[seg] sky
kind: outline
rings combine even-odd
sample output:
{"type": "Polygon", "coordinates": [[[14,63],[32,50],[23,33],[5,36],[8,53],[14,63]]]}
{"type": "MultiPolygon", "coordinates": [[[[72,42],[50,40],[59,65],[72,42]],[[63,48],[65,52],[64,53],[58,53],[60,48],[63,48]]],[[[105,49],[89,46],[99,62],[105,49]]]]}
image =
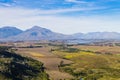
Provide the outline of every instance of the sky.
{"type": "Polygon", "coordinates": [[[103,31],[112,32],[120,32],[120,0],[0,0],[0,27],[9,26],[13,26],[23,30],[25,30],[32,27],[37,25],[38,26],[52,30],[52,31],[67,34],[79,33],[98,32],[105,32],[103,31]]]}

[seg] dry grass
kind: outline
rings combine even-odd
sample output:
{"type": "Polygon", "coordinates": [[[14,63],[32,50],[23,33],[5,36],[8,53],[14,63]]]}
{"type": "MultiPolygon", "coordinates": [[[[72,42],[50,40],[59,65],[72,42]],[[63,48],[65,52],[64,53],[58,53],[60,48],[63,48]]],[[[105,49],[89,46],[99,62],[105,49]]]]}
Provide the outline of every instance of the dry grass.
{"type": "Polygon", "coordinates": [[[62,60],[63,62],[64,60],[64,64],[68,64],[72,63],[72,61],[64,59],[62,59],[55,55],[50,52],[50,48],[48,47],[44,47],[46,48],[18,48],[18,49],[17,53],[21,54],[25,56],[31,57],[37,60],[42,62],[42,64],[43,62],[46,69],[46,71],[49,75],[51,79],[52,80],[58,80],[63,79],[61,80],[66,79],[67,80],[68,78],[68,80],[74,77],[72,77],[72,76],[67,73],[61,72],[59,70],[58,66],[62,60]]]}
{"type": "Polygon", "coordinates": [[[52,76],[51,79],[52,80],[69,80],[73,78],[72,76],[64,72],[52,71],[47,71],[48,74],[52,76]]]}
{"type": "Polygon", "coordinates": [[[28,52],[31,56],[36,57],[44,57],[44,55],[39,53],[32,52],[28,52]]]}

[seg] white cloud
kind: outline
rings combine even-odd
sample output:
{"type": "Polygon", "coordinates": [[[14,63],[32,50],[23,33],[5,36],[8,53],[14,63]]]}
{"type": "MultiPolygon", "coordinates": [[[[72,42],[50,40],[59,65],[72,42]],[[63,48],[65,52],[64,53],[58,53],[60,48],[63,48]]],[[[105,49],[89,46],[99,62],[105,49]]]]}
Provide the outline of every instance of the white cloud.
{"type": "MultiPolygon", "coordinates": [[[[18,28],[25,29],[27,29],[35,25],[36,25],[50,29],[57,32],[65,33],[69,34],[79,32],[85,32],[102,31],[119,31],[120,29],[119,24],[120,26],[119,20],[120,22],[120,16],[114,17],[116,16],[93,16],[89,17],[85,16],[81,17],[82,16],[78,17],[72,17],[74,16],[70,17],[71,16],[67,17],[51,15],[49,14],[60,13],[62,12],[77,11],[81,9],[76,10],[72,9],[60,10],[47,10],[49,11],[41,10],[32,10],[16,8],[0,8],[0,26],[18,26],[18,28]],[[41,14],[48,14],[46,15],[39,15],[41,14]]],[[[83,10],[85,10],[84,8],[83,10]]]]}
{"type": "Polygon", "coordinates": [[[66,13],[79,11],[83,12],[86,11],[99,10],[106,9],[106,7],[91,7],[87,8],[69,8],[65,9],[51,10],[46,10],[32,9],[34,10],[30,9],[16,8],[0,8],[0,15],[4,15],[10,13],[12,13],[10,15],[14,14],[15,12],[18,16],[22,16],[25,15],[26,17],[27,14],[34,15],[48,15],[55,14],[66,13]]]}

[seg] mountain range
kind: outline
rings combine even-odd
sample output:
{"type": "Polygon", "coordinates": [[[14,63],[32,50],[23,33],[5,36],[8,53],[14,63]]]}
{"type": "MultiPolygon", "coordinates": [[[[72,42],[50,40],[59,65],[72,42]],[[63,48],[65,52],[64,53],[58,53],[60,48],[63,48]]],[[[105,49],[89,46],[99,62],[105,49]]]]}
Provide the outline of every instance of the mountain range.
{"type": "Polygon", "coordinates": [[[48,29],[37,26],[33,26],[33,27],[24,31],[21,30],[16,28],[17,27],[12,27],[8,26],[6,27],[0,28],[0,41],[20,41],[35,40],[50,40],[61,39],[65,39],[69,37],[69,36],[59,33],[54,32],[48,29]]]}
{"type": "Polygon", "coordinates": [[[120,33],[114,32],[91,32],[89,33],[84,34],[82,33],[78,33],[71,35],[74,37],[78,39],[107,39],[105,40],[112,39],[118,39],[116,40],[120,39],[120,33]]]}
{"type": "Polygon", "coordinates": [[[67,35],[59,33],[54,32],[48,29],[37,26],[33,26],[33,27],[24,31],[21,30],[15,27],[6,26],[1,28],[0,29],[0,41],[20,41],[35,40],[50,40],[65,39],[120,39],[120,33],[114,32],[92,32],[84,34],[85,33],[78,33],[70,35],[67,35]]]}

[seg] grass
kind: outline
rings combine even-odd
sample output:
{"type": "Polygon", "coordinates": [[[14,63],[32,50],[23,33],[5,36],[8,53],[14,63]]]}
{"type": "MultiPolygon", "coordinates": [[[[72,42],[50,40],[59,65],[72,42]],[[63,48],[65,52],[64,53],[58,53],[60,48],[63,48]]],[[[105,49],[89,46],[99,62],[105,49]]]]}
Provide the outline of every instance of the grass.
{"type": "MultiPolygon", "coordinates": [[[[63,50],[57,50],[53,52],[55,54],[63,58],[69,59],[70,60],[74,62],[73,64],[67,65],[62,65],[60,68],[61,71],[64,71],[74,76],[75,78],[75,80],[83,79],[84,80],[109,80],[107,79],[112,80],[119,80],[120,78],[120,56],[115,54],[110,55],[106,54],[98,54],[94,53],[94,51],[98,51],[103,49],[97,47],[97,49],[89,48],[88,47],[90,46],[87,46],[87,48],[84,47],[84,50],[80,50],[79,52],[67,52],[63,50]]],[[[104,48],[108,51],[109,51],[108,48],[104,48]]],[[[94,47],[96,48],[95,45],[94,47]]]]}
{"type": "MultiPolygon", "coordinates": [[[[18,52],[20,52],[25,55],[24,53],[26,53],[27,57],[29,55],[30,57],[38,59],[44,63],[47,71],[47,73],[49,73],[50,78],[54,80],[62,79],[69,80],[71,75],[75,78],[70,80],[81,80],[79,79],[86,80],[120,80],[120,53],[120,47],[115,47],[117,46],[112,47],[106,46],[71,46],[68,48],[61,48],[61,46],[57,46],[51,47],[52,46],[47,46],[44,48],[27,48],[19,49],[18,52]],[[72,61],[66,63],[65,58],[68,61],[72,61]],[[102,54],[104,53],[112,53],[110,54],[102,54]],[[95,52],[100,52],[99,54],[95,52]],[[64,73],[66,72],[70,74],[68,74],[64,73]],[[60,62],[62,62],[61,64],[60,66],[60,62]],[[50,53],[52,52],[53,54],[50,53]],[[65,59],[61,59],[62,58],[63,58],[65,59]],[[42,58],[43,57],[45,58],[42,58]],[[66,77],[67,76],[69,77],[66,77]]],[[[29,62],[27,63],[31,65],[29,66],[40,66],[35,64],[37,63],[34,62],[29,62]]],[[[39,67],[34,67],[34,68],[39,70],[39,67]]],[[[41,76],[44,76],[44,74],[41,74],[41,76]]],[[[38,80],[39,76],[38,79],[36,76],[36,80],[38,80]]],[[[1,61],[4,61],[4,59],[2,60],[1,58],[1,61]]]]}
{"type": "Polygon", "coordinates": [[[107,46],[74,46],[74,48],[77,48],[83,50],[88,50],[94,52],[99,52],[103,53],[107,52],[115,54],[119,54],[120,52],[120,47],[118,46],[111,47],[107,46]]]}
{"type": "Polygon", "coordinates": [[[82,52],[72,53],[71,54],[67,53],[64,57],[64,58],[69,59],[75,58],[81,56],[90,55],[94,56],[92,55],[96,55],[90,52],[86,52],[80,51],[82,52]]]}
{"type": "Polygon", "coordinates": [[[95,54],[90,52],[86,52],[82,51],[70,53],[68,52],[58,51],[54,51],[53,53],[64,58],[69,59],[75,58],[81,56],[88,55],[92,55],[93,56],[97,54],[95,54]]]}

